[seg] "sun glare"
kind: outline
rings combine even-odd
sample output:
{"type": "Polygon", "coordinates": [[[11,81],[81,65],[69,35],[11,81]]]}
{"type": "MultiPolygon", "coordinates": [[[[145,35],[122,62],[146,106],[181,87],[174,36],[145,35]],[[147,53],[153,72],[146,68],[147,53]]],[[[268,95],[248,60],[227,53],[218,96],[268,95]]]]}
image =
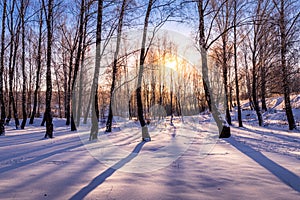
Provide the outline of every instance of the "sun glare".
{"type": "Polygon", "coordinates": [[[172,61],[167,61],[165,64],[166,67],[171,69],[176,70],[177,66],[177,62],[174,60],[170,60],[172,61]]]}

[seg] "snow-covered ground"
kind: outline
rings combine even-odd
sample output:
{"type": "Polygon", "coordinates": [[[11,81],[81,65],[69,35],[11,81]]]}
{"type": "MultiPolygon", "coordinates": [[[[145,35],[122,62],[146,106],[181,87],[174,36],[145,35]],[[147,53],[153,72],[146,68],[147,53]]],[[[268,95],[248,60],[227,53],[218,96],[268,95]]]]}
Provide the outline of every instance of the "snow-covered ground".
{"type": "MultiPolygon", "coordinates": [[[[286,115],[284,108],[284,101],[283,97],[271,97],[273,98],[268,98],[266,101],[266,106],[267,104],[268,111],[263,113],[264,123],[265,126],[272,126],[272,128],[287,129],[288,125],[286,115]]],[[[293,110],[294,117],[296,122],[296,124],[300,129],[300,95],[292,95],[291,98],[291,103],[293,110]]],[[[245,103],[242,105],[243,111],[244,109],[243,115],[243,119],[248,123],[252,122],[256,125],[258,124],[257,121],[256,113],[250,110],[250,108],[249,103],[245,103]]],[[[233,115],[234,119],[238,119],[236,115],[233,115]]]]}
{"type": "MultiPolygon", "coordinates": [[[[117,118],[112,133],[104,134],[101,128],[99,142],[91,142],[87,141],[88,133],[83,126],[78,132],[70,132],[63,119],[54,119],[55,139],[42,139],[46,129],[39,126],[41,119],[37,119],[33,126],[28,125],[25,130],[14,130],[12,126],[6,128],[6,135],[0,137],[0,199],[122,199],[163,199],[279,199],[300,199],[300,131],[287,131],[287,125],[283,123],[284,115],[282,110],[273,106],[276,113],[270,111],[264,114],[266,127],[258,127],[252,111],[243,110],[244,120],[244,128],[236,128],[236,121],[231,129],[232,137],[228,139],[217,139],[214,126],[207,114],[191,118],[185,118],[185,122],[181,123],[179,119],[175,119],[173,127],[167,120],[148,127],[153,140],[147,143],[141,142],[141,133],[136,122],[127,122],[117,118]],[[267,120],[276,118],[280,123],[267,120]]],[[[295,109],[295,119],[299,121],[299,109],[295,109]]]]}

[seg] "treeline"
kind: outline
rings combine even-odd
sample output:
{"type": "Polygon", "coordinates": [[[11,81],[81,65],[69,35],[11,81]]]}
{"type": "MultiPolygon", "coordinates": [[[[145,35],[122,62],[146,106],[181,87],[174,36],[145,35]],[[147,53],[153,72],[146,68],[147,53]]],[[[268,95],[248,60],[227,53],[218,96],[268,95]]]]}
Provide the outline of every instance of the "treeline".
{"type": "Polygon", "coordinates": [[[193,115],[207,109],[211,111],[218,125],[221,134],[224,129],[225,120],[220,117],[221,109],[226,115],[226,122],[231,125],[230,110],[237,105],[239,126],[243,126],[240,100],[248,99],[252,108],[256,111],[259,125],[263,125],[262,112],[267,111],[266,98],[275,94],[283,95],[288,123],[291,130],[296,128],[290,97],[292,93],[299,93],[300,78],[299,71],[299,38],[300,2],[291,0],[258,0],[249,2],[240,0],[209,0],[181,1],[143,0],[76,0],[72,1],[54,0],[2,0],[0,10],[1,15],[0,94],[1,110],[0,135],[5,133],[5,127],[13,119],[17,129],[24,129],[27,123],[34,124],[34,118],[43,116],[46,123],[46,137],[53,137],[52,116],[66,117],[66,125],[70,125],[73,132],[82,123],[92,123],[91,139],[97,138],[98,122],[107,115],[106,131],[111,132],[113,115],[138,119],[143,129],[143,138],[150,138],[146,124],[148,119],[168,115],[172,116],[193,115]],[[176,31],[190,32],[198,51],[200,71],[195,70],[196,66],[183,59],[179,59],[178,47],[167,37],[155,38],[159,29],[176,25],[180,28],[176,31]],[[137,29],[142,30],[135,49],[126,49],[129,44],[124,44],[124,37],[137,29]]]}

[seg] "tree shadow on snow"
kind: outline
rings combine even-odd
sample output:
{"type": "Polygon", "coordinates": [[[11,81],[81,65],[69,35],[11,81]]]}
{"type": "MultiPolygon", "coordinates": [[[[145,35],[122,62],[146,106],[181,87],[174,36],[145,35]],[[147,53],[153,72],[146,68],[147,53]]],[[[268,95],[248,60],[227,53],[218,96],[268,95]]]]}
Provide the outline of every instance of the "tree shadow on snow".
{"type": "Polygon", "coordinates": [[[260,152],[255,150],[249,146],[246,145],[237,141],[232,137],[225,140],[225,141],[229,142],[231,145],[241,152],[246,155],[253,160],[266,169],[274,175],[284,183],[293,189],[298,192],[300,192],[300,177],[294,173],[283,167],[270,159],[264,155],[260,152]]]}
{"type": "MultiPolygon", "coordinates": [[[[61,144],[59,144],[57,145],[58,149],[50,149],[49,147],[49,151],[45,153],[41,153],[41,154],[37,156],[33,156],[25,157],[25,160],[21,162],[13,163],[12,163],[7,166],[0,168],[0,174],[5,172],[13,170],[36,163],[52,156],[65,152],[70,151],[77,148],[82,147],[82,146],[81,142],[79,145],[78,143],[72,144],[75,142],[73,141],[69,142],[68,142],[61,144]],[[66,143],[68,145],[74,144],[71,146],[65,147],[66,143]],[[59,147],[61,146],[62,148],[59,147]]],[[[29,154],[33,152],[37,152],[42,150],[46,148],[44,147],[43,147],[40,149],[26,152],[25,154],[29,154]]],[[[14,159],[18,159],[18,158],[22,159],[24,154],[24,151],[23,153],[14,158],[14,159]]]]}
{"type": "MultiPolygon", "coordinates": [[[[258,135],[263,136],[275,137],[279,139],[284,140],[288,142],[292,142],[300,140],[299,139],[299,137],[294,137],[290,135],[285,135],[278,133],[272,133],[273,129],[269,129],[268,127],[263,127],[267,130],[266,131],[260,130],[255,130],[251,129],[254,127],[251,128],[243,127],[244,130],[250,132],[251,132],[258,135]]],[[[275,129],[275,131],[287,131],[284,129],[275,129]]],[[[293,131],[295,131],[294,129],[293,131]]]]}
{"type": "Polygon", "coordinates": [[[142,142],[138,143],[131,153],[126,157],[119,161],[117,163],[110,167],[92,180],[90,183],[75,194],[69,199],[73,200],[82,199],[86,196],[97,187],[102,184],[105,180],[115,173],[118,169],[122,168],[124,165],[128,163],[138,155],[142,148],[145,143],[143,140],[142,142]]]}

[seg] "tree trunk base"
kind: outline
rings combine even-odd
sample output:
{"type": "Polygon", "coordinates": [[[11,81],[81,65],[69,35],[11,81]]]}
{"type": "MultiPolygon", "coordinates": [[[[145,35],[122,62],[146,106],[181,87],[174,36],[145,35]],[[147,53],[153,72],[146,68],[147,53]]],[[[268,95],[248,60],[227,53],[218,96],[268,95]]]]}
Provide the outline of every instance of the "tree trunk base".
{"type": "Polygon", "coordinates": [[[5,136],[5,128],[4,124],[1,124],[0,127],[0,136],[5,136]]]}
{"type": "Polygon", "coordinates": [[[108,133],[112,132],[112,129],[111,124],[107,124],[109,125],[106,125],[106,130],[104,131],[108,133]]]}
{"type": "Polygon", "coordinates": [[[98,139],[98,131],[94,132],[93,132],[90,134],[89,141],[96,140],[98,139]]]}
{"type": "Polygon", "coordinates": [[[10,122],[10,117],[8,117],[5,122],[5,125],[8,126],[10,122]]]}
{"type": "Polygon", "coordinates": [[[44,137],[45,138],[49,138],[47,137],[52,138],[53,138],[53,123],[51,123],[48,127],[46,124],[46,133],[44,137]]]}
{"type": "Polygon", "coordinates": [[[219,131],[220,135],[219,133],[219,138],[229,138],[231,136],[230,127],[228,126],[223,126],[221,131],[220,129],[219,131]]]}
{"type": "Polygon", "coordinates": [[[148,128],[149,127],[145,126],[143,127],[142,128],[142,140],[145,141],[151,141],[151,138],[149,134],[148,128]]]}

